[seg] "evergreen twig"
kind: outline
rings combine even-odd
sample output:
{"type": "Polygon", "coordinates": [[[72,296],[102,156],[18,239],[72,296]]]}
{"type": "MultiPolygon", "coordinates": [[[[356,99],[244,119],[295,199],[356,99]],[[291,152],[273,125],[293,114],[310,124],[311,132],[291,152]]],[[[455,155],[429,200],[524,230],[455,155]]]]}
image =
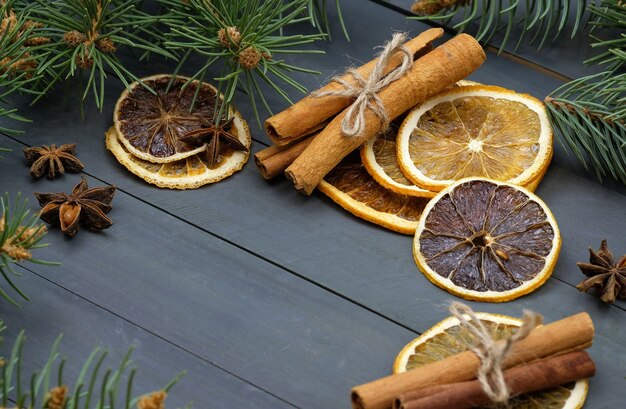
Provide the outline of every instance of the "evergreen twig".
{"type": "Polygon", "coordinates": [[[574,80],[557,89],[546,98],[546,102],[552,124],[564,145],[576,155],[586,168],[591,164],[599,179],[609,176],[626,184],[626,73],[622,70],[626,63],[626,4],[620,0],[602,0],[599,6],[590,6],[590,12],[597,18],[591,23],[596,27],[617,27],[618,39],[600,39],[598,32],[592,36],[595,40],[591,47],[604,48],[604,52],[588,60],[587,63],[604,65],[606,71],[574,80]]]}
{"type": "MultiPolygon", "coordinates": [[[[320,33],[325,34],[328,40],[332,40],[331,29],[331,22],[328,15],[327,9],[329,0],[309,0],[307,8],[311,21],[312,25],[318,29],[320,33]]],[[[338,21],[345,38],[350,42],[350,37],[346,27],[341,7],[340,0],[335,0],[334,2],[337,13],[338,21]]]]}
{"type": "Polygon", "coordinates": [[[186,4],[177,0],[158,0],[171,11],[166,23],[170,26],[165,44],[168,49],[184,54],[175,72],[179,72],[191,55],[195,53],[206,60],[190,79],[205,80],[215,68],[223,73],[214,77],[226,104],[232,103],[236,88],[241,86],[249,96],[257,121],[261,123],[257,105],[261,104],[271,113],[261,82],[266,84],[285,99],[291,102],[284,88],[285,85],[306,94],[306,88],[290,75],[294,72],[318,74],[318,72],[290,64],[281,55],[304,53],[322,53],[322,51],[300,48],[322,38],[324,34],[308,34],[280,35],[281,30],[290,25],[311,19],[306,13],[309,0],[239,0],[235,2],[224,0],[209,2],[202,0],[190,0],[186,4]]]}
{"type": "MultiPolygon", "coordinates": [[[[31,212],[27,206],[27,201],[18,194],[12,209],[9,208],[10,202],[8,193],[0,198],[0,274],[8,286],[22,298],[28,300],[26,295],[14,282],[14,277],[19,277],[20,273],[13,268],[13,263],[28,262],[46,265],[59,265],[59,263],[47,262],[33,258],[32,251],[47,245],[40,243],[47,232],[45,225],[39,223],[38,215],[31,212]]],[[[13,299],[5,289],[0,288],[0,296],[13,305],[19,307],[18,303],[13,299]]]]}
{"type": "MultiPolygon", "coordinates": [[[[39,79],[36,73],[39,55],[33,55],[29,48],[37,45],[46,40],[32,34],[36,26],[29,18],[26,12],[14,10],[14,0],[1,0],[0,5],[0,118],[4,117],[12,120],[27,121],[27,119],[18,114],[15,109],[11,108],[7,99],[10,95],[16,92],[30,92],[31,85],[39,79]]],[[[0,132],[11,135],[19,132],[7,126],[0,125],[0,132]]]]}
{"type": "Polygon", "coordinates": [[[97,107],[102,110],[104,100],[105,80],[111,71],[127,88],[130,82],[139,80],[134,74],[127,69],[116,53],[118,47],[125,46],[141,51],[143,59],[151,52],[167,57],[175,58],[173,54],[158,46],[165,38],[157,25],[164,17],[151,15],[140,10],[141,0],[36,0],[30,9],[34,20],[42,25],[37,30],[40,35],[52,39],[49,43],[42,47],[42,51],[47,53],[47,58],[38,67],[37,74],[45,74],[48,80],[42,95],[48,91],[59,81],[72,80],[81,93],[81,104],[91,93],[97,107]]]}
{"type": "Polygon", "coordinates": [[[132,390],[137,369],[132,367],[131,356],[133,348],[130,348],[119,364],[116,369],[104,369],[104,362],[108,354],[106,350],[96,348],[85,361],[77,378],[71,385],[65,375],[65,358],[60,358],[59,347],[61,336],[56,339],[44,364],[36,371],[29,376],[25,376],[23,368],[25,335],[23,330],[16,338],[8,356],[0,358],[0,405],[4,408],[10,407],[36,409],[97,409],[164,408],[164,401],[169,391],[184,373],[180,373],[161,390],[147,395],[135,396],[132,390]]]}
{"type": "Polygon", "coordinates": [[[575,36],[585,24],[588,15],[585,11],[588,3],[594,4],[597,0],[574,0],[575,5],[570,4],[570,0],[513,0],[505,2],[498,0],[417,0],[411,8],[418,16],[413,18],[419,20],[430,20],[447,24],[454,19],[453,28],[460,32],[464,32],[474,23],[479,22],[479,26],[473,34],[481,42],[488,43],[497,32],[505,32],[499,51],[502,51],[511,39],[511,35],[514,28],[519,29],[520,35],[516,44],[516,48],[534,32],[528,41],[532,44],[539,42],[538,49],[542,48],[550,38],[555,39],[559,37],[566,28],[570,14],[574,13],[574,19],[571,37],[575,36]]]}

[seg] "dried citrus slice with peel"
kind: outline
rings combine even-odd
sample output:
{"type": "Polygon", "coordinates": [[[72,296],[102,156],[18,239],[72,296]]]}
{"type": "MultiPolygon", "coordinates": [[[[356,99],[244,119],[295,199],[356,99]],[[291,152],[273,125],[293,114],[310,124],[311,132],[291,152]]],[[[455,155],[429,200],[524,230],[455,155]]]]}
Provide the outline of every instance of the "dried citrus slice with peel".
{"type": "MultiPolygon", "coordinates": [[[[112,126],[106,134],[106,145],[120,163],[126,167],[129,171],[143,179],[147,182],[163,188],[178,189],[192,189],[221,180],[240,170],[247,161],[249,152],[227,150],[223,151],[218,165],[212,167],[207,164],[206,157],[203,152],[169,163],[155,163],[143,160],[133,156],[119,140],[116,130],[112,126]]],[[[245,145],[249,147],[251,143],[251,137],[246,122],[236,113],[232,132],[237,134],[238,139],[245,145]]]]}
{"type": "Polygon", "coordinates": [[[480,178],[462,180],[443,190],[428,203],[419,221],[414,240],[414,257],[418,266],[430,281],[453,294],[469,300],[497,302],[508,301],[529,293],[543,284],[550,276],[556,263],[561,244],[560,234],[556,221],[546,204],[530,191],[515,185],[480,178]]]}
{"type": "Polygon", "coordinates": [[[367,172],[361,162],[351,156],[342,162],[326,176],[322,182],[318,185],[318,189],[348,211],[356,216],[394,231],[406,234],[414,234],[421,213],[428,200],[427,199],[402,195],[391,191],[378,184],[367,172]]]}
{"type": "Polygon", "coordinates": [[[380,135],[375,138],[371,139],[362,146],[360,150],[361,160],[369,174],[380,184],[386,188],[402,195],[430,198],[435,196],[436,192],[423,189],[417,186],[404,175],[397,162],[396,133],[392,131],[380,135]]]}
{"type": "Polygon", "coordinates": [[[398,162],[405,175],[418,186],[424,189],[438,191],[463,178],[470,177],[483,177],[526,186],[539,177],[549,165],[553,151],[553,135],[543,103],[530,95],[516,93],[499,87],[477,85],[454,88],[436,95],[415,108],[407,115],[398,134],[398,162]]]}
{"type": "Polygon", "coordinates": [[[120,140],[128,151],[137,158],[156,163],[173,162],[191,156],[206,149],[206,145],[197,148],[183,142],[178,139],[185,134],[206,126],[213,119],[217,92],[213,86],[195,81],[186,85],[189,79],[181,76],[173,78],[169,75],[156,75],[141,79],[143,85],[139,82],[132,83],[121,95],[116,104],[113,117],[114,125],[120,140]]]}
{"type": "MultiPolygon", "coordinates": [[[[466,351],[469,345],[475,345],[474,338],[463,328],[459,324],[459,320],[455,317],[448,317],[431,328],[405,346],[396,358],[393,367],[393,373],[400,373],[466,351]]],[[[583,407],[588,391],[588,380],[581,380],[577,382],[548,390],[516,397],[510,400],[510,409],[579,409],[583,407]]],[[[517,327],[521,326],[522,321],[516,318],[488,313],[476,313],[478,317],[483,323],[494,339],[498,340],[510,336],[517,327]]]]}

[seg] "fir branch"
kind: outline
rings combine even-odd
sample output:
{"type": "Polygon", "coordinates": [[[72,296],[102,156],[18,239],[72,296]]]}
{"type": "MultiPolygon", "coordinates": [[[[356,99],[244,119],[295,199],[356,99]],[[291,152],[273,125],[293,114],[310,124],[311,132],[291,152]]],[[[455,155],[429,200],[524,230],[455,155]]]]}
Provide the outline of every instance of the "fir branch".
{"type": "Polygon", "coordinates": [[[267,110],[271,112],[259,83],[263,82],[291,103],[284,88],[285,85],[306,94],[306,88],[290,76],[292,72],[319,73],[289,64],[281,56],[286,54],[307,53],[322,53],[321,51],[299,48],[325,37],[321,34],[305,35],[280,35],[281,29],[299,22],[308,21],[310,17],[302,17],[310,0],[240,0],[236,2],[221,0],[210,2],[202,0],[190,0],[186,4],[177,0],[158,0],[166,7],[170,9],[170,14],[166,22],[169,27],[165,44],[168,49],[184,54],[175,72],[181,71],[183,65],[193,53],[205,58],[205,63],[192,75],[191,80],[205,80],[216,66],[222,71],[214,78],[218,83],[218,90],[224,94],[225,105],[232,103],[235,89],[240,86],[245,90],[249,97],[258,122],[261,123],[258,108],[259,103],[263,104],[267,110]]]}
{"type": "MultiPolygon", "coordinates": [[[[38,58],[41,56],[32,54],[32,48],[45,43],[48,39],[32,34],[37,25],[28,18],[28,13],[14,10],[15,2],[12,0],[0,1],[0,118],[5,118],[17,121],[28,121],[17,113],[16,110],[10,107],[7,98],[15,92],[31,92],[31,85],[40,79],[36,74],[36,69],[39,63],[38,58]]],[[[20,132],[0,124],[0,132],[7,134],[15,134],[20,132]]]]}
{"type": "Polygon", "coordinates": [[[21,331],[14,342],[10,355],[0,359],[0,405],[4,408],[10,407],[36,409],[78,409],[79,407],[87,409],[111,409],[115,407],[128,409],[136,407],[140,409],[165,409],[164,401],[169,391],[177,382],[184,373],[180,373],[161,390],[153,393],[141,396],[134,396],[132,389],[137,369],[132,367],[131,356],[133,348],[130,348],[117,367],[104,370],[104,362],[108,355],[107,351],[96,348],[86,360],[77,378],[70,387],[65,375],[66,358],[61,359],[59,353],[60,335],[56,340],[51,349],[47,360],[40,368],[29,376],[25,376],[23,370],[25,334],[21,331]]]}
{"type": "Polygon", "coordinates": [[[129,83],[138,79],[117,56],[116,51],[121,45],[141,51],[144,59],[150,52],[172,58],[176,56],[157,45],[165,39],[157,25],[164,17],[150,15],[140,10],[141,0],[37,0],[31,7],[32,18],[43,26],[38,29],[41,36],[49,37],[52,41],[41,48],[40,52],[46,53],[47,57],[38,68],[37,73],[46,75],[48,82],[43,92],[49,91],[57,82],[71,80],[78,86],[81,94],[81,104],[91,93],[97,107],[102,111],[107,73],[112,73],[128,87],[129,83]]]}
{"type": "Polygon", "coordinates": [[[596,29],[604,27],[618,28],[618,39],[600,39],[597,34],[591,37],[597,41],[591,44],[595,48],[607,48],[604,52],[588,60],[587,63],[605,65],[607,70],[601,73],[574,80],[557,89],[546,98],[549,115],[554,128],[566,148],[573,152],[586,168],[591,164],[599,179],[609,176],[626,184],[626,73],[620,71],[626,62],[626,43],[623,31],[626,27],[626,5],[620,0],[602,0],[599,6],[593,5],[588,8],[595,18],[592,23],[596,29]]]}
{"type": "Polygon", "coordinates": [[[445,25],[454,20],[453,28],[460,32],[465,32],[474,22],[479,21],[479,26],[473,34],[480,42],[488,43],[497,32],[505,32],[500,48],[501,52],[509,42],[513,29],[519,27],[521,33],[515,47],[519,47],[525,37],[531,44],[537,43],[540,50],[550,38],[555,39],[561,35],[567,26],[569,16],[573,11],[575,16],[571,33],[571,38],[583,27],[588,16],[586,12],[587,3],[593,4],[597,1],[574,0],[575,6],[570,5],[570,0],[515,0],[508,2],[496,0],[417,0],[411,8],[418,16],[413,18],[419,20],[432,20],[445,25]],[[528,39],[528,34],[534,32],[533,36],[528,39]]]}
{"type": "MultiPolygon", "coordinates": [[[[31,212],[27,207],[27,200],[22,200],[19,193],[11,210],[9,207],[10,201],[8,193],[4,197],[0,197],[0,274],[8,286],[22,298],[28,300],[26,295],[14,282],[14,277],[19,277],[20,273],[14,269],[11,265],[22,262],[28,262],[47,265],[58,265],[58,263],[47,262],[33,258],[32,251],[47,245],[39,243],[47,233],[45,225],[39,223],[38,215],[31,212]]],[[[0,297],[17,307],[20,305],[4,290],[0,288],[0,297]]]]}
{"type": "MultiPolygon", "coordinates": [[[[332,40],[331,29],[331,23],[328,14],[327,9],[329,1],[325,0],[309,0],[307,8],[311,23],[315,27],[319,30],[319,32],[326,35],[328,40],[332,40]]],[[[337,13],[338,21],[345,38],[350,42],[350,38],[345,23],[340,3],[340,0],[335,0],[334,2],[337,13]]]]}

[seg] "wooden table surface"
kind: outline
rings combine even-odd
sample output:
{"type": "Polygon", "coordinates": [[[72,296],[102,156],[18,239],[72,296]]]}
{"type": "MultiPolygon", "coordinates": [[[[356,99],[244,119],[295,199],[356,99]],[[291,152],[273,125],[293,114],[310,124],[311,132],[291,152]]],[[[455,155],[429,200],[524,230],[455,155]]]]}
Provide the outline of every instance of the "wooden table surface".
{"type": "MultiPolygon", "coordinates": [[[[384,230],[350,215],[320,193],[302,197],[282,178],[270,183],[261,178],[251,160],[241,172],[218,184],[191,191],[162,190],[144,183],[120,166],[104,146],[104,132],[112,125],[112,108],[123,86],[112,77],[107,83],[105,107],[102,113],[87,103],[84,121],[72,99],[65,103],[61,89],[29,109],[27,99],[15,101],[20,111],[34,122],[19,125],[26,133],[17,137],[0,137],[0,145],[13,149],[0,160],[0,188],[14,196],[21,191],[37,209],[32,191],[68,191],[80,178],[71,174],[52,181],[31,179],[21,151],[24,146],[76,142],[89,185],[116,185],[118,189],[110,215],[115,225],[100,234],[82,231],[72,240],[53,229],[46,239],[50,246],[36,252],[41,259],[62,261],[62,268],[25,264],[17,284],[33,299],[17,309],[1,301],[0,316],[7,326],[4,351],[21,329],[27,330],[26,370],[42,365],[56,336],[63,332],[62,353],[69,358],[67,373],[74,375],[91,350],[98,345],[108,348],[113,359],[120,359],[131,344],[135,345],[134,362],[139,368],[135,391],[157,390],[183,368],[189,372],[172,391],[167,408],[180,407],[193,400],[195,408],[348,408],[350,387],[389,374],[394,357],[405,344],[446,316],[452,296],[429,283],[413,264],[411,238],[384,230]]],[[[552,278],[535,293],[505,304],[468,303],[476,310],[520,316],[524,308],[539,311],[549,322],[580,311],[590,312],[597,330],[591,353],[599,368],[592,382],[586,408],[625,408],[626,392],[626,302],[608,305],[574,288],[583,277],[574,263],[588,259],[587,249],[606,238],[616,254],[626,253],[626,187],[608,180],[602,185],[556,142],[554,162],[537,192],[553,210],[563,235],[563,249],[552,278]]],[[[289,57],[293,62],[323,72],[319,77],[301,75],[299,79],[312,90],[346,65],[371,59],[373,46],[385,43],[393,29],[419,33],[427,25],[404,18],[410,0],[379,1],[345,0],[343,10],[351,43],[335,28],[333,41],[316,44],[327,54],[289,57]]],[[[591,54],[585,34],[568,41],[567,36],[539,51],[530,45],[498,55],[489,49],[487,62],[469,78],[544,97],[568,78],[592,72],[580,63],[591,54]]],[[[238,95],[238,108],[251,123],[254,153],[268,145],[268,139],[258,128],[246,96],[238,95]]],[[[151,62],[132,66],[138,76],[172,71],[173,64],[151,62]]],[[[285,102],[273,95],[268,99],[275,112],[285,108],[285,102]]]]}

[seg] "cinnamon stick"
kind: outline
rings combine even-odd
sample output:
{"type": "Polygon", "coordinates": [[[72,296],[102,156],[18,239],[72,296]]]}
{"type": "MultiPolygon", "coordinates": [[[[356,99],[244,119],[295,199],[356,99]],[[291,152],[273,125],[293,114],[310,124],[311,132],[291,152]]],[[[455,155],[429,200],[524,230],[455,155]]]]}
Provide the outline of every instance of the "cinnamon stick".
{"type": "MultiPolygon", "coordinates": [[[[431,96],[440,92],[466,77],[483,63],[486,57],[481,45],[472,37],[466,34],[460,34],[417,60],[413,64],[409,71],[399,79],[391,83],[378,93],[390,120],[395,119],[404,112],[431,96]]],[[[355,137],[346,137],[341,133],[342,122],[346,115],[346,109],[334,118],[329,124],[288,168],[285,173],[299,191],[309,195],[328,172],[334,168],[344,157],[381,131],[382,120],[369,108],[365,112],[365,131],[355,137]]]]}
{"type": "Polygon", "coordinates": [[[275,145],[270,146],[258,152],[254,156],[255,162],[262,176],[267,180],[269,180],[283,173],[288,166],[298,157],[311,142],[316,134],[314,134],[304,139],[298,140],[295,143],[284,148],[279,147],[275,145]]]}
{"type": "MultiPolygon", "coordinates": [[[[351,395],[353,409],[387,409],[391,408],[395,398],[405,392],[431,386],[471,380],[475,378],[480,362],[476,355],[470,350],[402,373],[393,375],[353,388],[351,395]]],[[[590,316],[586,313],[580,313],[546,325],[537,327],[525,338],[515,343],[505,361],[503,367],[505,369],[538,359],[584,349],[590,346],[594,335],[594,328],[590,316]]]]}
{"type": "MultiPolygon", "coordinates": [[[[350,105],[351,99],[346,97],[329,95],[322,97],[307,96],[292,106],[266,120],[265,126],[267,134],[274,144],[278,146],[284,146],[307,135],[324,128],[326,121],[350,105]]],[[[443,30],[439,28],[434,28],[425,31],[403,45],[414,55],[419,55],[424,50],[429,50],[431,42],[443,35],[443,30]]],[[[367,79],[376,63],[376,58],[355,70],[367,79]]],[[[398,52],[391,59],[384,71],[385,75],[401,64],[402,54],[398,52]]],[[[342,86],[332,81],[317,91],[325,91],[340,90],[342,86]]],[[[353,84],[354,80],[351,75],[345,74],[341,78],[353,84]]]]}
{"type": "MultiPolygon", "coordinates": [[[[504,378],[511,397],[541,391],[594,376],[596,369],[595,364],[587,352],[579,351],[559,356],[542,359],[526,365],[521,365],[504,371],[504,378]]],[[[478,380],[475,380],[427,388],[403,394],[394,402],[394,409],[468,409],[473,407],[484,406],[492,403],[478,380]]]]}

